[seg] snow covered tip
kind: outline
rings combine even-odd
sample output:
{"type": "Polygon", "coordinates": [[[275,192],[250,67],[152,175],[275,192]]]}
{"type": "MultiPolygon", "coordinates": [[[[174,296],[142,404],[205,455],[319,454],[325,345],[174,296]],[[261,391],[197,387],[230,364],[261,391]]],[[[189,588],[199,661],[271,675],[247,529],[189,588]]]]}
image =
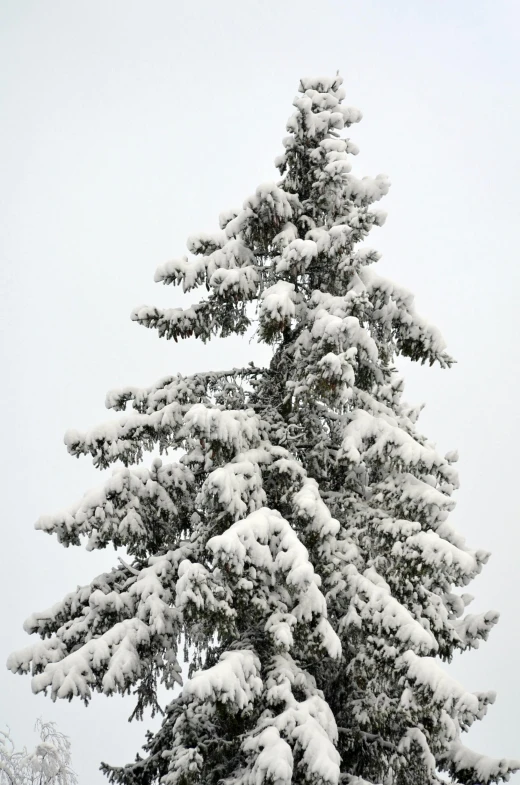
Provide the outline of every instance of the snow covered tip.
{"type": "Polygon", "coordinates": [[[314,90],[321,93],[331,93],[341,101],[345,96],[345,90],[341,86],[343,83],[343,79],[338,72],[334,77],[325,77],[321,76],[311,77],[304,77],[300,79],[299,91],[304,93],[308,90],[314,90]]]}

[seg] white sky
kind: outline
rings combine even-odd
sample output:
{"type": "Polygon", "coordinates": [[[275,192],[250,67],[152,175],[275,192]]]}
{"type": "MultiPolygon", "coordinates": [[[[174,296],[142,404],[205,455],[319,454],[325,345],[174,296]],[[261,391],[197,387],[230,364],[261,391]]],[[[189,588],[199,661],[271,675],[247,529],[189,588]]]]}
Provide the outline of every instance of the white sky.
{"type": "Polygon", "coordinates": [[[111,416],[103,407],[106,390],[125,384],[146,385],[171,372],[226,367],[262,357],[252,344],[232,338],[207,345],[167,343],[129,321],[130,309],[139,304],[176,305],[179,293],[152,283],[157,264],[185,252],[185,238],[196,230],[215,230],[219,211],[240,204],[260,183],[278,178],[274,165],[300,76],[343,72],[348,102],[363,109],[365,120],[350,133],[361,149],[356,171],[361,174],[389,173],[394,186],[383,207],[390,213],[386,226],[372,235],[372,243],[385,254],[378,269],[416,292],[419,309],[440,327],[459,363],[452,371],[406,367],[408,399],[427,402],[421,428],[444,450],[459,447],[462,486],[453,520],[473,545],[494,551],[485,573],[471,587],[475,609],[497,608],[503,615],[488,644],[454,662],[453,672],[471,690],[497,689],[498,701],[468,737],[473,748],[499,756],[519,756],[519,657],[518,382],[517,304],[519,289],[518,241],[520,5],[515,1],[381,0],[178,1],[96,0],[2,0],[0,7],[0,239],[2,411],[2,550],[0,554],[0,725],[9,723],[18,742],[29,743],[35,717],[56,720],[73,741],[74,760],[82,785],[100,785],[99,759],[121,764],[132,759],[145,733],[142,723],[126,724],[133,703],[127,699],[97,697],[87,709],[79,702],[56,704],[31,694],[29,679],[12,676],[1,666],[10,651],[29,642],[20,625],[30,611],[43,609],[111,564],[112,556],[65,549],[31,527],[39,515],[67,505],[102,478],[85,460],[72,461],[61,441],[67,427],[85,428],[111,416]]]}

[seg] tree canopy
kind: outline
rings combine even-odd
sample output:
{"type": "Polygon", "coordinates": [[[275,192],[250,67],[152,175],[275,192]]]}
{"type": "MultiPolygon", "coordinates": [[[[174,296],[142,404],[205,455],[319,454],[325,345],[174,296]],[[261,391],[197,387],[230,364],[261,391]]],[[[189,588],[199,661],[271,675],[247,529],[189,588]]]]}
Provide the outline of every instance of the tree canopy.
{"type": "Polygon", "coordinates": [[[147,738],[146,756],[125,767],[103,766],[111,781],[123,785],[264,784],[430,785],[444,780],[475,785],[506,779],[520,762],[492,759],[465,748],[461,734],[485,715],[494,693],[469,693],[449,676],[440,663],[486,639],[499,614],[465,612],[472,596],[460,592],[481,570],[489,554],[466,545],[449,520],[458,483],[455,452],[442,456],[417,428],[420,409],[403,400],[404,383],[395,366],[398,357],[449,368],[452,362],[439,331],[417,314],[411,293],[374,271],[380,255],[365,243],[370,230],[384,223],[385,214],[374,207],[390,188],[387,176],[357,178],[350,169],[358,147],[340,132],[361,120],[361,112],[343,104],[342,79],[338,77],[301,79],[282,154],[276,160],[281,180],[260,185],[239,209],[222,213],[218,232],[188,238],[188,255],[159,266],[154,280],[204,294],[187,308],[136,307],[131,319],[171,340],[244,334],[254,325],[257,340],[273,347],[270,364],[167,377],[145,389],[129,387],[108,393],[107,407],[124,413],[84,433],[69,431],[64,439],[72,456],[89,455],[100,469],[117,464],[110,479],[67,510],[40,519],[36,526],[68,546],[86,542],[87,548],[124,547],[127,552],[115,567],[26,621],[26,629],[41,639],[9,658],[12,671],[33,674],[33,689],[58,698],[90,700],[92,692],[135,692],[135,717],[158,709],[157,684],[181,688],[168,706],[161,729],[147,738]],[[181,684],[181,645],[191,678],[181,684]],[[161,455],[140,466],[154,449],[161,455]]]}
{"type": "Polygon", "coordinates": [[[39,735],[40,739],[34,750],[30,753],[25,747],[20,750],[16,749],[9,730],[0,731],[0,785],[77,785],[78,779],[72,768],[71,755],[71,746],[69,738],[58,730],[55,723],[37,719],[35,729],[39,735]]]}

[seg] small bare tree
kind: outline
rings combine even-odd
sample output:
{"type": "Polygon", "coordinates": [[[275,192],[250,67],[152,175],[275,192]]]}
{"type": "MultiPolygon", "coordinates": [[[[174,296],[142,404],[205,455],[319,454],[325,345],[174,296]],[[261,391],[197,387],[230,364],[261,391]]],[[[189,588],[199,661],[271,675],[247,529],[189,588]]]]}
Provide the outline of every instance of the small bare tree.
{"type": "Polygon", "coordinates": [[[71,746],[69,738],[59,731],[54,722],[44,722],[39,718],[35,725],[35,730],[39,733],[40,741],[32,752],[28,751],[26,747],[17,752],[9,730],[0,732],[0,785],[77,785],[79,779],[71,766],[71,746]]]}

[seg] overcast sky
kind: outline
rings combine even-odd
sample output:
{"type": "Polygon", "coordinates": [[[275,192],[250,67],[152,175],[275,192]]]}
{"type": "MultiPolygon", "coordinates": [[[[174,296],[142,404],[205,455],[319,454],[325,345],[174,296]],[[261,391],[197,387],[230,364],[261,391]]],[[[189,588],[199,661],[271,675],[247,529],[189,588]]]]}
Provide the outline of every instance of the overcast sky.
{"type": "Polygon", "coordinates": [[[362,109],[365,120],[350,133],[361,148],[355,171],[361,174],[387,173],[394,184],[384,206],[390,215],[384,228],[373,232],[371,242],[384,253],[378,270],[415,291],[419,310],[440,327],[458,364],[451,371],[405,366],[408,400],[426,402],[421,429],[445,451],[459,447],[461,486],[453,519],[472,545],[494,552],[484,574],[471,586],[475,610],[497,608],[503,616],[487,644],[455,661],[452,671],[471,690],[497,689],[497,702],[468,737],[473,748],[498,756],[520,756],[519,611],[519,535],[518,300],[520,5],[516,0],[364,0],[233,0],[207,1],[67,0],[0,0],[0,276],[1,288],[2,534],[0,558],[0,727],[8,722],[18,743],[31,743],[35,717],[54,719],[71,738],[81,785],[102,785],[99,759],[121,764],[132,759],[144,736],[143,724],[125,722],[134,704],[129,699],[97,697],[87,709],[79,702],[57,704],[31,693],[29,679],[10,675],[2,665],[10,651],[29,642],[20,625],[31,611],[43,609],[112,564],[114,556],[64,548],[32,527],[38,516],[69,504],[102,479],[85,458],[77,461],[68,456],[62,441],[66,428],[85,428],[111,416],[103,407],[106,390],[125,384],[148,385],[168,373],[220,368],[266,357],[246,340],[168,343],[128,320],[133,305],[179,305],[178,291],[152,283],[156,265],[185,252],[185,237],[198,230],[215,230],[219,211],[240,204],[260,183],[278,178],[274,166],[300,76],[343,72],[349,103],[362,109]]]}

